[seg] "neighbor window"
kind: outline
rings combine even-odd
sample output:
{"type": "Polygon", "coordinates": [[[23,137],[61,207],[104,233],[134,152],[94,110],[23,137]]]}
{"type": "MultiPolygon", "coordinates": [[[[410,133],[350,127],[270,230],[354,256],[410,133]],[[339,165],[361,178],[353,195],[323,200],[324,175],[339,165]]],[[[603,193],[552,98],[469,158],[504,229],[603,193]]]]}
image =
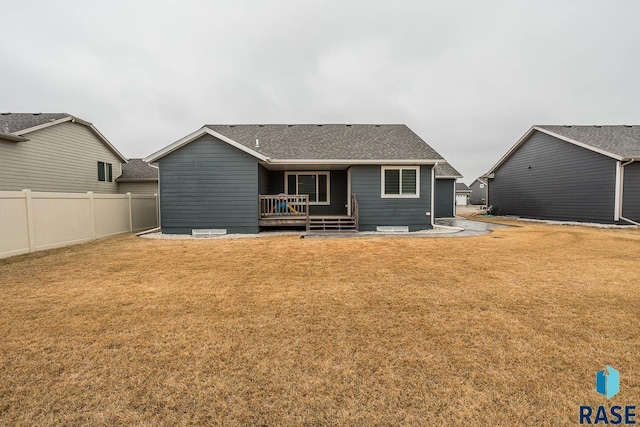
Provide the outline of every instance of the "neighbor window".
{"type": "Polygon", "coordinates": [[[395,197],[400,198],[419,198],[419,173],[420,169],[417,165],[416,167],[382,167],[382,175],[381,196],[387,198],[391,198],[395,197]]]}
{"type": "Polygon", "coordinates": [[[292,195],[309,195],[309,204],[330,204],[330,187],[329,172],[285,172],[285,193],[292,195]]]}
{"type": "Polygon", "coordinates": [[[484,188],[484,184],[479,184],[479,188],[482,189],[484,188]]]}
{"type": "Polygon", "coordinates": [[[110,163],[100,162],[99,160],[98,165],[98,181],[105,182],[111,182],[113,181],[112,172],[112,164],[110,163]]]}

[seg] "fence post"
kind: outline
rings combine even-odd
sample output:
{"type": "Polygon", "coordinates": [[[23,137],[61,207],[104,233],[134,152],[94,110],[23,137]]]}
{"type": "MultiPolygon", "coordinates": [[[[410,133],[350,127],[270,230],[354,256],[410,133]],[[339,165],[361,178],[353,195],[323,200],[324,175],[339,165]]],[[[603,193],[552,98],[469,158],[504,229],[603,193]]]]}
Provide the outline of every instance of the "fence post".
{"type": "Polygon", "coordinates": [[[130,232],[133,232],[133,228],[132,207],[132,202],[131,193],[129,192],[127,192],[128,199],[129,219],[130,232]]]}
{"type": "Polygon", "coordinates": [[[92,191],[88,191],[90,192],[87,192],[89,199],[90,203],[90,207],[91,229],[91,239],[94,240],[96,239],[96,228],[95,215],[94,198],[94,194],[92,191]]]}
{"type": "Polygon", "coordinates": [[[35,252],[35,231],[33,209],[32,195],[30,189],[23,189],[23,194],[24,192],[26,207],[27,223],[28,233],[29,249],[30,253],[35,252]]]}

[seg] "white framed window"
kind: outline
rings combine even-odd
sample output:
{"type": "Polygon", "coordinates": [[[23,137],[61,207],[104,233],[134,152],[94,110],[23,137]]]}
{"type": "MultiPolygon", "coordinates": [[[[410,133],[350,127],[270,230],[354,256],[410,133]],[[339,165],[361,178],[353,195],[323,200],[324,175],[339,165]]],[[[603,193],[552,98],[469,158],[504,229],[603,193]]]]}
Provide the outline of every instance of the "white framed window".
{"type": "Polygon", "coordinates": [[[314,205],[330,205],[330,172],[323,172],[301,171],[299,172],[285,172],[285,193],[291,195],[309,195],[309,204],[314,205]]]}
{"type": "Polygon", "coordinates": [[[397,167],[385,166],[381,166],[381,198],[420,198],[420,166],[397,167]]]}
{"type": "Polygon", "coordinates": [[[479,184],[479,188],[482,189],[483,189],[485,185],[483,184],[479,184]]]}
{"type": "Polygon", "coordinates": [[[112,165],[113,164],[99,161],[97,162],[98,168],[98,181],[105,182],[111,182],[113,181],[112,172],[112,165]]]}

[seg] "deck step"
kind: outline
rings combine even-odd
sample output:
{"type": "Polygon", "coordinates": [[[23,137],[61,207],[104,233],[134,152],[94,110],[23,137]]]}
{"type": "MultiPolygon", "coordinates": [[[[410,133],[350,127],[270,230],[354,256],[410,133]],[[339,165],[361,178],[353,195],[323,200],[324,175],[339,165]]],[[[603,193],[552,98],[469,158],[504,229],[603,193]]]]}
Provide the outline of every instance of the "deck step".
{"type": "Polygon", "coordinates": [[[341,218],[329,218],[316,217],[314,218],[310,218],[309,222],[308,231],[356,231],[356,227],[355,220],[349,217],[341,218]]]}

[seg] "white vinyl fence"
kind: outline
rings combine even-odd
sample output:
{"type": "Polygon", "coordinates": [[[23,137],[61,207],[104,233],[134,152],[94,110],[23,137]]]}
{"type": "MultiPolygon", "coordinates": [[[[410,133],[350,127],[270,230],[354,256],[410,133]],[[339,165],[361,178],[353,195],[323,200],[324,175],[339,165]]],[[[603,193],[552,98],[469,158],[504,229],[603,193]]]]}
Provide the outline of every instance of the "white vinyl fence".
{"type": "Polygon", "coordinates": [[[157,195],[137,194],[58,193],[22,191],[0,191],[0,258],[84,242],[108,236],[158,227],[158,210],[157,195]]]}

